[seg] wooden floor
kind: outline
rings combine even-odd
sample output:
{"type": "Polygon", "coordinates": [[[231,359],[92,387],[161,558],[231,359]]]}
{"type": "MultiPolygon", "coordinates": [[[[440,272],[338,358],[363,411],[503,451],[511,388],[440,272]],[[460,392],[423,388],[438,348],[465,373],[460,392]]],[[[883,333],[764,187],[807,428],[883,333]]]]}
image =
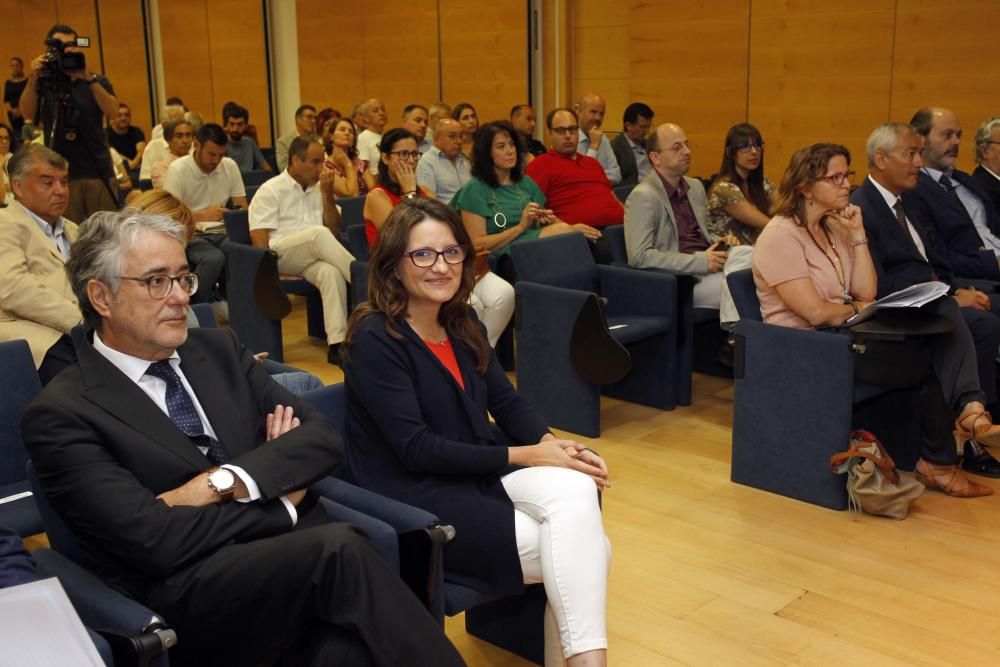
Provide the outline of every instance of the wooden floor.
{"type": "MultiPolygon", "coordinates": [[[[1000,546],[1000,496],[958,501],[930,491],[917,501],[910,516],[902,522],[826,510],[729,482],[732,382],[696,375],[693,406],[666,412],[607,399],[602,402],[602,437],[587,443],[600,451],[610,465],[613,487],[604,496],[604,521],[614,551],[608,602],[609,657],[611,665],[739,665],[1000,665],[1000,585],[995,575],[1000,546]]],[[[325,344],[306,338],[302,303],[285,322],[286,362],[314,371],[328,383],[343,380],[339,369],[325,363],[325,344]]],[[[529,664],[465,634],[461,616],[448,620],[447,632],[471,666],[529,664]]]]}

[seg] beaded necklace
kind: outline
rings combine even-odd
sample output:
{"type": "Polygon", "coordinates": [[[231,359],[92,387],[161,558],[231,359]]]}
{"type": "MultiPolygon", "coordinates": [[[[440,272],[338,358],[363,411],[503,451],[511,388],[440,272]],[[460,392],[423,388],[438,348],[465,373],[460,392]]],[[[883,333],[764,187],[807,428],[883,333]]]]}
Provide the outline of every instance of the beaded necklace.
{"type": "Polygon", "coordinates": [[[808,227],[803,225],[812,240],[816,246],[830,262],[833,267],[838,280],[843,290],[842,297],[845,304],[851,303],[853,299],[847,288],[846,270],[842,258],[833,241],[825,225],[821,222],[820,227],[824,233],[833,254],[833,256],[826,252],[808,227]]]}
{"type": "MultiPolygon", "coordinates": [[[[491,203],[491,207],[495,212],[493,219],[495,226],[500,229],[506,228],[508,221],[500,206],[496,193],[497,188],[490,188],[491,203]]],[[[518,183],[512,183],[513,190],[517,196],[522,211],[530,201],[530,197],[522,191],[518,183]]]]}

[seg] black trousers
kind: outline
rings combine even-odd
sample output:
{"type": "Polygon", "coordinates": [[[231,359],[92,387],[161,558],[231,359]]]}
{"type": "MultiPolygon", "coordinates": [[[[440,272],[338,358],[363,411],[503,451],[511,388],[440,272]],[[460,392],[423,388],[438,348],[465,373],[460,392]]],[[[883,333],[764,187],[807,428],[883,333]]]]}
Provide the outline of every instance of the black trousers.
{"type": "MultiPolygon", "coordinates": [[[[890,388],[918,388],[920,392],[920,416],[922,437],[921,456],[932,463],[951,465],[957,458],[952,432],[954,419],[966,404],[973,401],[988,402],[980,384],[980,370],[972,334],[966,323],[963,310],[952,297],[944,297],[922,308],[951,320],[956,325],[951,333],[916,338],[903,342],[870,342],[866,352],[855,359],[855,381],[890,388]]],[[[991,362],[995,363],[998,339],[994,346],[991,362]]],[[[900,419],[911,419],[914,415],[900,415],[900,419]]]]}
{"type": "Polygon", "coordinates": [[[315,517],[323,511],[318,507],[300,520],[298,529],[280,536],[227,546],[202,561],[175,574],[153,588],[146,602],[178,631],[178,646],[170,651],[172,665],[464,665],[462,659],[432,617],[358,529],[347,524],[325,523],[315,517]]]}
{"type": "Polygon", "coordinates": [[[986,403],[991,404],[997,402],[997,355],[1000,348],[1000,295],[994,293],[991,297],[991,311],[985,311],[968,308],[961,308],[961,314],[969,329],[973,339],[976,352],[978,372],[982,389],[986,396],[986,403]]]}

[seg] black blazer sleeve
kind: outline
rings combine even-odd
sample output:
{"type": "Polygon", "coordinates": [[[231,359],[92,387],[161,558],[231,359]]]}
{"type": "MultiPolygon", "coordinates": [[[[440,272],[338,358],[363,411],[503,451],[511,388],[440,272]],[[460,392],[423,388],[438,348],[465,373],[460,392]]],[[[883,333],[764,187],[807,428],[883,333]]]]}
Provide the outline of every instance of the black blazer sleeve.
{"type": "Polygon", "coordinates": [[[971,222],[957,232],[958,236],[949,239],[949,232],[954,231],[955,225],[949,225],[940,219],[940,214],[921,191],[919,187],[915,190],[903,194],[903,200],[908,212],[912,211],[915,216],[924,221],[933,222],[935,227],[936,251],[942,254],[957,276],[971,278],[983,278],[991,280],[1000,280],[1000,266],[994,253],[984,248],[971,222]]]}
{"type": "Polygon", "coordinates": [[[621,134],[610,142],[615,156],[620,168],[622,177],[618,185],[636,185],[638,182],[638,173],[634,155],[630,146],[624,134],[621,134]]]}

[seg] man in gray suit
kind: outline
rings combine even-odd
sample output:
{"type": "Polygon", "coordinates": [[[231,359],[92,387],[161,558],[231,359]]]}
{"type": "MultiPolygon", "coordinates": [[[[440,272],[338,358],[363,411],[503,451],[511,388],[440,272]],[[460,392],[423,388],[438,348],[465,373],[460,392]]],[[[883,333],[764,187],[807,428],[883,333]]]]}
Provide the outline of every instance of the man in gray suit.
{"type": "MultiPolygon", "coordinates": [[[[701,280],[694,286],[693,301],[695,307],[720,309],[725,273],[729,256],[725,243],[732,244],[733,239],[714,240],[707,227],[707,200],[704,186],[696,179],[685,176],[691,165],[691,151],[684,130],[675,124],[668,123],[659,126],[648,139],[646,149],[653,168],[644,180],[638,184],[627,199],[624,222],[629,265],[638,268],[660,268],[697,276],[701,280]]],[[[727,312],[722,314],[722,323],[738,319],[727,312]]]]}

